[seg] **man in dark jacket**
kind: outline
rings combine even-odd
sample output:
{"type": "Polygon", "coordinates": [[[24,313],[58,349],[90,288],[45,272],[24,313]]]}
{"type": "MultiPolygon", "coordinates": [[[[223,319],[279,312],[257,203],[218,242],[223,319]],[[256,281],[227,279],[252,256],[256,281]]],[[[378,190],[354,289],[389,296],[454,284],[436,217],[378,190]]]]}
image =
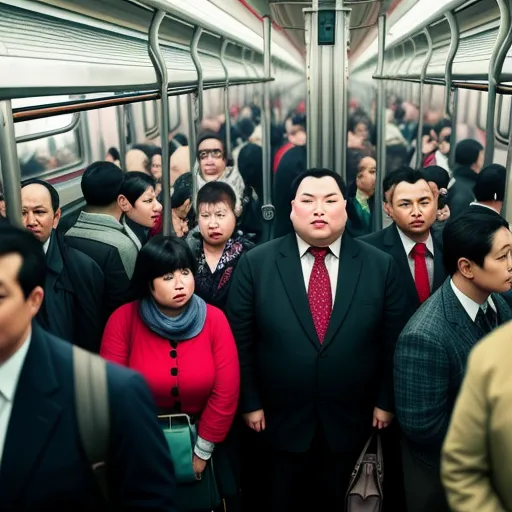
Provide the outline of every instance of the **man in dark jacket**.
{"type": "Polygon", "coordinates": [[[254,248],[242,257],[234,274],[226,310],[238,347],[241,370],[241,392],[240,409],[248,426],[262,435],[270,449],[268,473],[271,479],[271,512],[286,512],[300,510],[343,510],[345,495],[354,465],[374,427],[386,428],[393,419],[392,362],[395,342],[404,324],[402,320],[405,298],[393,259],[388,255],[346,234],[345,186],[340,176],[330,170],[314,169],[305,172],[296,182],[292,207],[293,233],[254,248]]]}
{"type": "Polygon", "coordinates": [[[157,413],[151,395],[143,378],[134,372],[116,365],[107,364],[106,372],[110,418],[106,471],[110,504],[106,504],[83,446],[78,426],[75,396],[73,350],[71,344],[48,333],[32,322],[43,302],[46,267],[45,256],[40,243],[29,232],[9,226],[0,225],[0,387],[0,500],[2,512],[24,512],[40,510],[87,512],[113,510],[134,511],[176,512],[174,471],[168,447],[157,419],[157,413]]]}
{"type": "Polygon", "coordinates": [[[458,143],[455,152],[455,166],[453,173],[454,182],[449,189],[448,200],[448,205],[450,209],[450,215],[452,218],[465,211],[470,204],[475,198],[473,190],[476,182],[477,177],[483,167],[484,151],[483,147],[477,140],[467,139],[458,143]]]}
{"type": "Polygon", "coordinates": [[[114,164],[109,162],[97,162],[90,165],[83,174],[81,186],[84,197],[87,203],[86,210],[81,212],[75,224],[66,234],[66,242],[73,247],[83,252],[96,261],[102,270],[105,277],[105,288],[103,304],[103,320],[105,324],[112,312],[132,298],[131,281],[138,253],[138,246],[126,232],[120,221],[122,210],[119,204],[119,198],[125,175],[122,170],[114,164]]]}
{"type": "Polygon", "coordinates": [[[22,201],[22,216],[25,227],[42,243],[46,257],[47,271],[45,285],[46,292],[45,299],[36,319],[41,326],[56,336],[70,341],[90,351],[98,352],[103,330],[101,306],[104,289],[104,276],[99,266],[87,255],[66,245],[64,238],[56,229],[61,216],[58,193],[52,185],[41,180],[31,179],[22,183],[21,197],[22,201]]]}

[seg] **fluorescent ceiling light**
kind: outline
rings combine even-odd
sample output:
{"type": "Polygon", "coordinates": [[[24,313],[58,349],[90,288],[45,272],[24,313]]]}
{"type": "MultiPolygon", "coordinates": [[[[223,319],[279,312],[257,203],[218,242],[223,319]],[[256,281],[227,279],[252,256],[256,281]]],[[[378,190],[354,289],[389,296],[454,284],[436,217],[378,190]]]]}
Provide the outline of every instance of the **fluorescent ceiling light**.
{"type": "MultiPolygon", "coordinates": [[[[397,22],[387,29],[385,46],[387,47],[400,38],[414,30],[419,26],[429,17],[443,10],[447,3],[447,0],[420,0],[416,4],[403,15],[397,22]]],[[[366,62],[378,55],[378,38],[375,39],[357,60],[357,66],[359,67],[366,62]]]]}

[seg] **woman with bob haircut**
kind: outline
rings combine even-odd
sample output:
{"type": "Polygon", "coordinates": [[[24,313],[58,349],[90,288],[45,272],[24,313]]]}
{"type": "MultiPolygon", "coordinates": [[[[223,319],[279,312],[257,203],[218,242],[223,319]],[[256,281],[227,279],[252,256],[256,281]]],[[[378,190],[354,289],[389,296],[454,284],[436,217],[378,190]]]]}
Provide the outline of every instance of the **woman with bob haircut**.
{"type": "Polygon", "coordinates": [[[224,441],[230,429],[237,408],[240,380],[237,350],[232,333],[226,318],[220,310],[206,303],[194,293],[196,261],[186,242],[177,238],[158,235],[151,239],[139,252],[132,280],[140,298],[117,309],[109,319],[102,340],[100,355],[108,360],[136,370],[144,376],[152,392],[160,414],[188,414],[196,421],[198,434],[193,457],[193,468],[199,479],[218,443],[224,441]]]}
{"type": "Polygon", "coordinates": [[[126,173],[124,181],[120,191],[119,204],[124,213],[123,224],[129,236],[131,231],[135,233],[139,243],[137,244],[139,248],[147,241],[150,229],[154,227],[159,221],[162,211],[162,205],[157,199],[155,187],[157,183],[153,177],[143,172],[134,171],[126,173]]]}

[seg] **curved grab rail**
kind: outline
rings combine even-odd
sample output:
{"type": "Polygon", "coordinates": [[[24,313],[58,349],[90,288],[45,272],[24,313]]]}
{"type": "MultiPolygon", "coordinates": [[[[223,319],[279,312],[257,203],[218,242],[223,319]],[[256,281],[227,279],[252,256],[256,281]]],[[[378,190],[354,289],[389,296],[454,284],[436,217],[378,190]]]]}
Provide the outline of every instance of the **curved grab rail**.
{"type": "Polygon", "coordinates": [[[229,42],[227,39],[223,39],[220,52],[220,61],[224,71],[225,75],[224,98],[225,131],[226,133],[226,150],[228,155],[231,156],[231,144],[232,146],[231,137],[231,120],[230,115],[229,84],[229,71],[226,64],[226,53],[229,42]]]}
{"type": "Polygon", "coordinates": [[[199,41],[203,32],[202,28],[196,25],[190,45],[191,56],[197,73],[198,84],[197,85],[197,115],[196,124],[198,125],[203,119],[204,106],[203,102],[204,80],[202,65],[200,61],[198,49],[199,41]]]}

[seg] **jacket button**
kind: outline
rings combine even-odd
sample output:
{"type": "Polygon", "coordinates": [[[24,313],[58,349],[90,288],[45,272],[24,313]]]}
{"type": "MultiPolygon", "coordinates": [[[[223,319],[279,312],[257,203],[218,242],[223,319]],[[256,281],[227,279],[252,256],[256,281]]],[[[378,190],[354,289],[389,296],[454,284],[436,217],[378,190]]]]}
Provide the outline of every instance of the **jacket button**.
{"type": "Polygon", "coordinates": [[[178,369],[176,368],[172,368],[170,372],[172,376],[177,376],[178,374],[178,369]]]}
{"type": "Polygon", "coordinates": [[[174,386],[171,390],[171,394],[174,398],[175,397],[179,396],[179,391],[177,386],[174,386]]]}
{"type": "Polygon", "coordinates": [[[176,358],[177,356],[177,351],[175,350],[171,350],[170,353],[170,357],[172,358],[176,358]]]}

